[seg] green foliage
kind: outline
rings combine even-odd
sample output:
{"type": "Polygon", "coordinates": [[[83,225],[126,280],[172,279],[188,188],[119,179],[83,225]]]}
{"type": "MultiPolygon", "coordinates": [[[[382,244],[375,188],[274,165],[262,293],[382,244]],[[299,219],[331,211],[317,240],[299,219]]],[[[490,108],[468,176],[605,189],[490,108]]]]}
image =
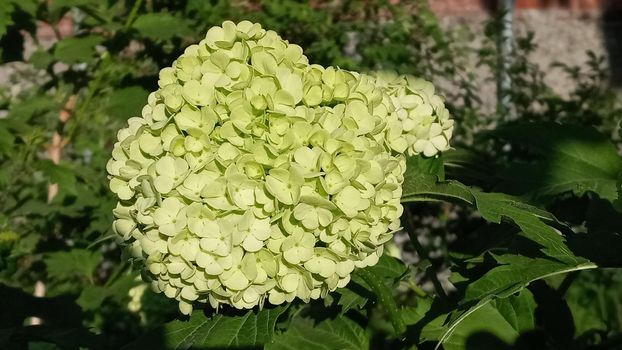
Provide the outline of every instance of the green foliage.
{"type": "Polygon", "coordinates": [[[67,38],[60,41],[56,44],[54,51],[54,58],[59,61],[70,64],[83,62],[86,63],[93,63],[96,53],[96,46],[100,44],[104,39],[100,36],[91,35],[91,36],[71,38],[67,38]]]}
{"type": "Polygon", "coordinates": [[[515,147],[523,147],[536,154],[514,160],[501,175],[500,190],[529,196],[535,200],[544,200],[569,191],[579,197],[588,192],[596,193],[602,198],[612,201],[618,197],[618,177],[622,170],[622,162],[616,150],[607,137],[590,128],[572,125],[561,125],[554,123],[525,123],[527,124],[508,125],[495,130],[493,135],[507,141],[515,147]],[[556,130],[551,134],[551,129],[556,130]]]}
{"type": "Polygon", "coordinates": [[[352,320],[344,316],[337,316],[336,318],[325,320],[315,323],[313,319],[298,317],[292,320],[286,331],[275,338],[273,342],[266,346],[265,349],[270,350],[281,350],[296,349],[305,350],[318,349],[327,350],[331,349],[360,350],[369,349],[369,336],[363,328],[352,320]]]}
{"type": "Polygon", "coordinates": [[[193,33],[188,22],[185,20],[167,13],[150,13],[138,17],[132,25],[133,28],[137,30],[139,35],[154,41],[165,41],[175,37],[191,36],[193,33]]]}
{"type": "Polygon", "coordinates": [[[532,35],[517,38],[511,69],[513,88],[509,93],[517,120],[506,124],[497,111],[489,114],[478,94],[475,83],[499,76],[497,44],[499,20],[489,21],[481,48],[471,46],[475,33],[465,30],[444,30],[423,0],[392,5],[385,1],[310,2],[289,0],[269,1],[148,1],[104,2],[91,0],[7,1],[0,4],[0,69],[10,73],[6,86],[0,86],[0,306],[0,348],[108,349],[159,348],[374,349],[494,349],[617,348],[621,338],[622,238],[622,171],[619,99],[608,86],[602,59],[589,52],[585,68],[555,64],[575,82],[568,97],[557,95],[543,78],[548,68],[539,68],[527,58],[535,48],[532,35]],[[390,244],[377,265],[354,273],[349,285],[311,303],[294,302],[284,307],[265,306],[242,313],[227,308],[198,310],[185,319],[165,297],[153,293],[140,281],[134,261],[127,263],[110,229],[114,204],[104,170],[117,134],[128,118],[139,115],[149,92],[156,89],[158,70],[170,64],[187,46],[204,38],[206,29],[223,21],[244,19],[258,22],[304,48],[311,62],[360,71],[395,69],[434,81],[451,81],[455,89],[440,90],[457,123],[455,149],[433,158],[409,157],[402,196],[405,212],[401,223],[410,239],[396,250],[402,260],[388,255],[397,252],[390,244]],[[49,158],[56,132],[61,138],[61,160],[57,165],[49,158]],[[35,34],[40,23],[52,24],[51,38],[42,41],[35,34]],[[488,67],[492,76],[474,77],[472,64],[488,67]],[[73,34],[66,36],[57,23],[70,16],[73,34]],[[35,285],[45,285],[45,297],[34,298],[35,285]],[[59,184],[56,196],[48,198],[49,184],[59,184]],[[29,325],[32,316],[42,318],[43,325],[29,325]],[[32,54],[24,56],[24,42],[32,54]],[[22,32],[36,39],[31,43],[22,32]]]}
{"type": "Polygon", "coordinates": [[[153,348],[179,349],[200,348],[226,348],[255,347],[271,342],[277,318],[286,311],[287,307],[276,307],[259,311],[249,310],[243,314],[230,316],[219,314],[208,316],[199,311],[192,314],[188,320],[178,320],[165,324],[160,335],[158,330],[152,334],[148,334],[142,339],[131,345],[128,349],[137,349],[146,347],[153,348]],[[163,335],[164,339],[158,338],[163,335]],[[161,345],[164,340],[164,346],[161,345]]]}

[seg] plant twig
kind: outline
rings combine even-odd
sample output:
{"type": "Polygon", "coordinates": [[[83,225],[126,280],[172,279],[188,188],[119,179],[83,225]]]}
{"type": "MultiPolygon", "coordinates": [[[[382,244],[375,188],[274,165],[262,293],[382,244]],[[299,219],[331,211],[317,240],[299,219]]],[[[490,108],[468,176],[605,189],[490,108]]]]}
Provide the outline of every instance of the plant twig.
{"type": "MultiPolygon", "coordinates": [[[[407,233],[408,233],[410,240],[414,247],[421,260],[426,260],[430,261],[429,256],[427,251],[419,242],[414,230],[413,224],[413,217],[409,206],[405,204],[404,209],[405,220],[403,222],[407,233]]],[[[427,277],[430,279],[434,286],[436,292],[438,296],[442,299],[446,299],[447,297],[446,293],[437,277],[435,269],[427,268],[425,271],[427,277]]]]}
{"type": "Polygon", "coordinates": [[[130,12],[124,25],[124,29],[127,30],[130,28],[133,23],[142,4],[143,0],[136,0],[130,12]]]}

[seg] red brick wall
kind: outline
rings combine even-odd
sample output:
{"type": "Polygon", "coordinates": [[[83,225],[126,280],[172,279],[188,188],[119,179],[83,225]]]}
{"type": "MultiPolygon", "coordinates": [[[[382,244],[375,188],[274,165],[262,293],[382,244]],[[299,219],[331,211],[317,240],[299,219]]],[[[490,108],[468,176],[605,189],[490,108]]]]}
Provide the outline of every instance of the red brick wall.
{"type": "MultiPolygon", "coordinates": [[[[575,11],[593,11],[622,10],[622,0],[515,0],[515,9],[535,9],[558,8],[563,8],[575,11]]],[[[439,14],[450,13],[459,14],[479,12],[494,10],[500,1],[498,0],[428,0],[432,9],[439,14]]]]}

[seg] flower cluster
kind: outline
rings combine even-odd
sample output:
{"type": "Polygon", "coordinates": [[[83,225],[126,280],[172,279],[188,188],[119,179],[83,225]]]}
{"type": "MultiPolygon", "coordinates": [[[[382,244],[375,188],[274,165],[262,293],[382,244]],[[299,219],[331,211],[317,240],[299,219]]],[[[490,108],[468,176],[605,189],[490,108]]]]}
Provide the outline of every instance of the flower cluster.
{"type": "Polygon", "coordinates": [[[128,245],[133,256],[144,261],[145,273],[155,290],[179,301],[180,311],[190,314],[194,301],[249,309],[266,301],[277,305],[298,298],[309,301],[348,284],[353,269],[375,265],[392,233],[398,230],[402,207],[400,203],[406,153],[430,156],[447,149],[453,126],[441,99],[435,95],[432,85],[421,80],[388,75],[373,76],[309,64],[300,47],[281,39],[275,32],[262,29],[260,25],[244,21],[211,28],[199,44],[190,46],[171,66],[160,71],[158,90],[150,95],[141,117],[131,118],[127,128],[120,130],[108,168],[111,190],[119,197],[113,229],[128,245]]]}

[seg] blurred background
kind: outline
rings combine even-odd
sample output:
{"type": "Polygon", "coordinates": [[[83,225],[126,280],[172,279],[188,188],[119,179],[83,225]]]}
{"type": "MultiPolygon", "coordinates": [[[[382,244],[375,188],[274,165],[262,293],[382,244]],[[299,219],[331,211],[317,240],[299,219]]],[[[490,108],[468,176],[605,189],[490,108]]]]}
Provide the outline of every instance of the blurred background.
{"type": "MultiPolygon", "coordinates": [[[[619,131],[622,79],[622,0],[356,0],[308,1],[286,0],[0,0],[0,310],[3,328],[38,321],[31,316],[43,317],[32,296],[49,298],[44,314],[59,323],[78,327],[73,339],[89,338],[81,326],[107,337],[101,340],[109,348],[119,348],[176,316],[176,307],[165,298],[150,292],[131,263],[126,262],[110,228],[115,200],[108,189],[105,167],[118,131],[130,117],[139,115],[149,93],[157,89],[157,71],[171,64],[187,46],[202,39],[208,28],[228,20],[251,20],[301,46],[311,62],[360,71],[393,70],[431,80],[444,97],[457,126],[453,144],[456,150],[445,155],[447,176],[489,190],[520,191],[501,169],[507,170],[510,161],[527,156],[523,151],[481,136],[508,120],[555,122],[595,128],[621,151],[622,147],[619,131]]],[[[407,206],[418,242],[411,242],[407,234],[397,234],[389,253],[414,265],[410,272],[417,287],[402,285],[398,292],[405,300],[418,293],[451,293],[452,255],[483,221],[471,210],[448,204],[416,204],[407,206]]],[[[618,347],[622,325],[622,273],[605,269],[573,274],[571,282],[551,302],[560,318],[559,323],[543,320],[543,344],[594,346],[613,338],[618,347]]],[[[530,198],[578,228],[584,228],[593,199],[586,195],[546,199],[530,198]]],[[[19,339],[50,341],[54,334],[32,334],[19,339]]],[[[53,348],[33,341],[30,348],[53,348]]],[[[376,348],[387,348],[381,336],[376,348]]],[[[550,284],[558,286],[563,281],[551,279],[550,284]]],[[[381,324],[377,331],[389,338],[381,324]]]]}

